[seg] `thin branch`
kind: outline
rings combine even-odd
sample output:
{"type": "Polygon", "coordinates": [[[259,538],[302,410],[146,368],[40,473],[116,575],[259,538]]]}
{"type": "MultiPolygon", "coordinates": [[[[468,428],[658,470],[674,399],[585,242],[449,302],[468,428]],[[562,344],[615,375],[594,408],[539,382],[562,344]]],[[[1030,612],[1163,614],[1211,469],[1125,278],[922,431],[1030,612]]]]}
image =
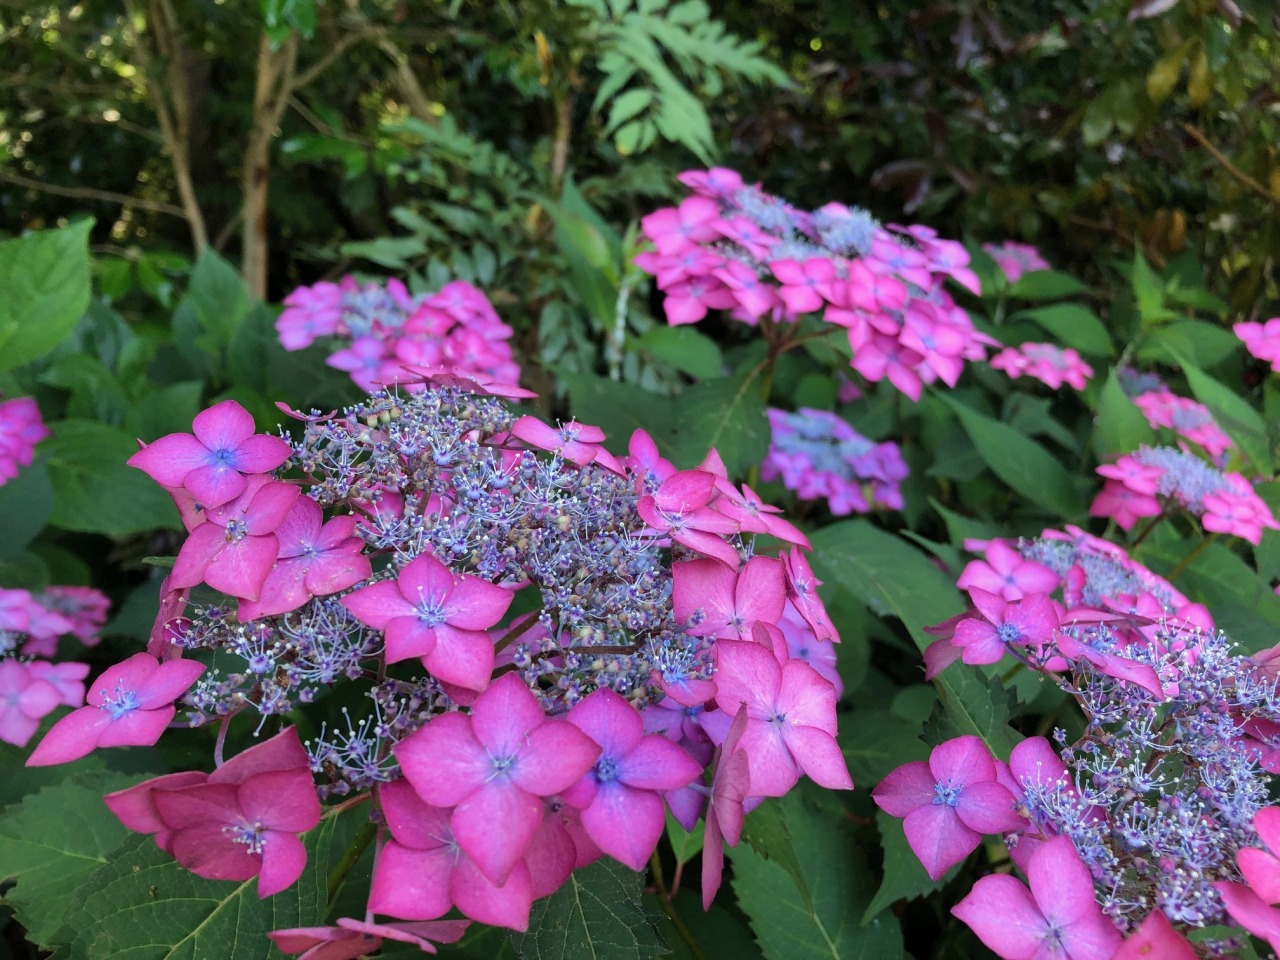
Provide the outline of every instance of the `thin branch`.
{"type": "Polygon", "coordinates": [[[115,192],[85,187],[66,187],[42,182],[5,171],[0,169],[0,181],[54,195],[80,199],[88,199],[128,206],[186,219],[186,212],[183,208],[159,201],[155,201],[115,192]]]}
{"type": "Polygon", "coordinates": [[[168,81],[175,99],[173,112],[164,93],[158,89],[151,73],[151,53],[146,43],[134,28],[135,20],[139,19],[134,0],[125,0],[125,35],[137,60],[144,88],[155,112],[162,136],[168,148],[185,219],[188,223],[196,253],[201,252],[208,243],[207,230],[192,180],[188,152],[188,134],[190,127],[185,76],[176,49],[181,40],[167,34],[166,29],[177,28],[176,17],[167,2],[162,4],[158,13],[153,5],[153,16],[147,22],[155,36],[158,51],[171,59],[168,81]]]}
{"type": "Polygon", "coordinates": [[[301,73],[292,78],[283,89],[282,101],[307,86],[332,65],[350,48],[368,38],[383,33],[383,28],[370,25],[344,35],[329,51],[301,73]]]}
{"type": "Polygon", "coordinates": [[[1241,170],[1220,150],[1215,146],[1199,128],[1189,123],[1183,123],[1183,130],[1211,154],[1210,155],[1236,180],[1274,205],[1280,202],[1270,189],[1254,178],[1241,170]]]}

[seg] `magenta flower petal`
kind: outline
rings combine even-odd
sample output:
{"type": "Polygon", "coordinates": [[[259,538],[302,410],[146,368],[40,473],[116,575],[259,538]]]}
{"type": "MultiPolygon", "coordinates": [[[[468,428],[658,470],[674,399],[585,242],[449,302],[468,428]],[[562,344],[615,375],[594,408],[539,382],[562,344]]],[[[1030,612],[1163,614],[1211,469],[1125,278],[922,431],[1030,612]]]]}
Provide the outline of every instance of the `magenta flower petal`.
{"type": "Polygon", "coordinates": [[[962,823],[981,834],[992,834],[1016,831],[1027,825],[1027,820],[1014,810],[1014,798],[1007,788],[993,780],[967,783],[961,792],[955,809],[962,823]]]}
{"type": "Polygon", "coordinates": [[[589,736],[606,756],[621,756],[630,754],[641,743],[644,723],[639,712],[621,696],[605,687],[594,692],[574,706],[569,714],[569,722],[589,736]]]}
{"type": "Polygon", "coordinates": [[[836,735],[835,705],[838,698],[834,686],[803,660],[788,660],[782,667],[782,676],[776,699],[777,713],[785,715],[788,727],[806,726],[818,729],[832,736],[836,735]]]}
{"type": "Polygon", "coordinates": [[[450,713],[433,719],[424,727],[394,745],[393,752],[418,795],[429,804],[439,807],[453,807],[487,782],[492,765],[485,750],[473,736],[470,719],[458,713],[450,713]]]}
{"type": "Polygon", "coordinates": [[[453,833],[460,847],[492,883],[501,885],[517,862],[523,857],[541,821],[543,809],[541,800],[509,780],[496,779],[474,793],[456,807],[451,817],[453,833]]]}
{"type": "Polygon", "coordinates": [[[155,807],[152,794],[157,789],[175,789],[204,783],[209,776],[203,772],[191,771],[165,775],[141,782],[132,787],[106,794],[103,799],[105,804],[128,830],[145,834],[155,834],[167,829],[155,807]]]}
{"type": "Polygon", "coordinates": [[[376,629],[385,629],[392,619],[398,617],[416,617],[416,609],[401,593],[395,581],[380,581],[341,598],[340,603],[361,622],[376,629]]]}
{"type": "Polygon", "coordinates": [[[209,451],[233,450],[255,433],[255,424],[251,415],[238,403],[233,400],[225,400],[203,411],[194,418],[193,429],[195,436],[209,451]]]}
{"type": "Polygon", "coordinates": [[[235,468],[244,473],[266,473],[282,465],[288,458],[291,452],[287,443],[279,437],[267,435],[253,435],[244,440],[236,449],[235,468]]]}
{"type": "Polygon", "coordinates": [[[467,916],[479,922],[521,931],[527,930],[532,899],[532,884],[528,868],[523,861],[517,863],[501,888],[494,885],[469,859],[464,859],[456,865],[450,880],[450,894],[456,906],[467,916]]]}
{"type": "Polygon", "coordinates": [[[929,803],[916,808],[903,819],[903,827],[909,844],[932,880],[938,880],[953,866],[978,848],[982,835],[964,825],[957,815],[955,809],[946,803],[929,803]]]}
{"type": "Polygon", "coordinates": [[[201,821],[177,830],[173,835],[171,849],[175,859],[190,871],[206,879],[242,881],[250,879],[260,872],[262,865],[261,857],[249,854],[247,846],[230,841],[221,822],[201,821]]]}
{"type": "Polygon", "coordinates": [[[1112,955],[1111,960],[1197,960],[1197,954],[1186,939],[1175,930],[1165,913],[1158,908],[1148,914],[1136,931],[1126,938],[1122,946],[1112,955]]]}
{"type": "Polygon", "coordinates": [[[717,692],[716,701],[730,715],[737,713],[737,704],[746,703],[749,709],[766,709],[770,707],[782,681],[782,668],[773,654],[763,646],[753,641],[722,640],[715,647],[718,671],[716,676],[717,692]]]}
{"type": "Polygon", "coordinates": [[[553,720],[545,722],[529,734],[511,773],[512,778],[522,789],[539,796],[551,796],[565,791],[591,768],[600,754],[600,747],[585,734],[567,722],[553,720]]]}
{"type": "Polygon", "coordinates": [[[260,773],[298,768],[309,769],[310,758],[300,740],[296,727],[289,726],[277,734],[247,749],[224,763],[208,776],[210,783],[239,784],[260,773]]]}
{"type": "Polygon", "coordinates": [[[914,761],[903,765],[890,772],[872,791],[872,798],[884,811],[895,817],[902,818],[918,807],[932,803],[935,796],[935,786],[937,779],[932,773],[928,764],[923,761],[914,761]]]}
{"type": "Polygon", "coordinates": [[[495,655],[493,641],[487,633],[481,631],[457,629],[445,624],[435,628],[436,640],[435,648],[424,656],[424,665],[439,680],[475,691],[483,691],[489,686],[494,664],[495,655]]]}
{"type": "Polygon", "coordinates": [[[1045,921],[1029,891],[1016,879],[1007,875],[993,875],[980,878],[966,897],[951,909],[951,913],[968,925],[985,945],[1005,960],[1027,960],[1044,956],[1041,951],[1046,931],[1045,921]]]}
{"type": "Polygon", "coordinates": [[[752,794],[758,796],[783,796],[794,786],[799,777],[799,769],[780,732],[771,724],[760,722],[749,722],[740,742],[740,747],[748,756],[750,781],[752,794]]]}
{"type": "Polygon", "coordinates": [[[320,820],[322,809],[315,792],[309,767],[261,773],[246,780],[237,791],[237,803],[248,820],[261,823],[276,831],[284,831],[291,834],[304,832],[315,827],[320,820]]]}
{"type": "Polygon", "coordinates": [[[98,740],[102,733],[112,722],[110,714],[96,706],[87,706],[76,710],[58,720],[42,739],[26,762],[26,766],[40,766],[67,763],[88,755],[98,744],[98,740]]]}
{"type": "Polygon", "coordinates": [[[205,665],[195,661],[180,659],[161,662],[136,689],[138,709],[146,710],[170,704],[188,690],[205,670],[205,665]]]}
{"type": "Polygon", "coordinates": [[[935,779],[949,781],[954,785],[961,786],[980,781],[991,781],[995,779],[996,766],[990,751],[979,737],[970,735],[955,738],[938,745],[931,753],[928,765],[935,779]]]}
{"type": "Polygon", "coordinates": [[[795,725],[785,727],[783,733],[784,742],[800,769],[818,784],[829,789],[853,789],[853,783],[842,752],[832,735],[815,727],[795,725]]]}
{"type": "MultiPolygon", "coordinates": [[[[407,659],[430,656],[436,649],[438,640],[438,628],[428,626],[415,616],[400,616],[392,619],[385,625],[385,654],[388,663],[396,663],[407,659]]],[[[363,590],[349,596],[358,596],[363,590]]]]}
{"type": "Polygon", "coordinates": [[[631,787],[650,790],[671,791],[686,786],[694,781],[701,775],[703,768],[678,745],[658,735],[651,735],[643,738],[634,748],[627,752],[618,774],[619,781],[631,787]]]}
{"type": "Polygon", "coordinates": [[[429,849],[412,849],[392,840],[382,847],[375,867],[369,899],[369,909],[376,913],[412,920],[431,920],[446,914],[452,905],[449,892],[454,856],[444,845],[429,849]]]}
{"type": "Polygon", "coordinates": [[[258,894],[260,898],[265,898],[286,889],[298,880],[306,866],[306,853],[304,843],[292,833],[272,831],[267,834],[262,851],[262,865],[258,877],[258,894]]]}
{"type": "Polygon", "coordinates": [[[83,708],[97,709],[108,718],[108,723],[100,728],[96,745],[102,747],[125,746],[148,746],[156,743],[176,714],[176,709],[171,705],[150,710],[138,709],[129,711],[117,718],[101,708],[83,708]]]}
{"type": "Polygon", "coordinates": [[[474,706],[471,719],[473,732],[477,740],[492,752],[499,755],[518,752],[529,732],[544,722],[545,717],[542,710],[524,682],[515,674],[508,674],[493,683],[474,706]]]}
{"type": "Polygon", "coordinates": [[[166,487],[181,487],[186,475],[209,462],[210,450],[196,438],[189,434],[176,433],[162,437],[144,447],[128,459],[127,464],[143,471],[159,484],[166,487]]]}
{"type": "Polygon", "coordinates": [[[482,630],[493,626],[505,615],[515,595],[512,591],[474,576],[460,577],[449,598],[445,608],[448,614],[447,623],[451,626],[468,630],[482,630]]]}
{"type": "Polygon", "coordinates": [[[637,871],[644,870],[664,830],[664,810],[661,796],[648,790],[633,789],[615,780],[600,788],[593,803],[581,812],[582,823],[588,834],[603,852],[637,871]]]}
{"type": "Polygon", "coordinates": [[[245,477],[230,466],[220,463],[213,463],[197,467],[185,475],[182,486],[192,494],[198,502],[211,507],[219,506],[235,499],[245,491],[247,484],[245,477]]]}

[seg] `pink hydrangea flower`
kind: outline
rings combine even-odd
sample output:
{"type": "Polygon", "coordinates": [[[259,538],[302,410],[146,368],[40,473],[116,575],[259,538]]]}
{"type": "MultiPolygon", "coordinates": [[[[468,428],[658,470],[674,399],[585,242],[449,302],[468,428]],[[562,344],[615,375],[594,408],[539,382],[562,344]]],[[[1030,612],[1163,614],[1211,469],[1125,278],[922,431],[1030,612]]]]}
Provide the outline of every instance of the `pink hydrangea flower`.
{"type": "Polygon", "coordinates": [[[488,685],[494,662],[493,640],[484,631],[498,623],[508,610],[514,595],[511,591],[472,575],[458,576],[433,556],[424,553],[404,567],[395,581],[383,581],[364,587],[340,599],[343,605],[360,621],[386,633],[387,660],[392,663],[416,657],[440,680],[472,690],[484,690],[488,685]]]}
{"type": "Polygon", "coordinates": [[[342,288],[337,284],[325,280],[308,287],[300,287],[284,298],[285,309],[275,323],[283,347],[288,351],[300,350],[310,345],[319,337],[337,333],[342,316],[342,288]]]}
{"type": "Polygon", "coordinates": [[[751,558],[739,572],[715,559],[702,559],[679,562],[673,565],[673,609],[677,622],[689,622],[688,631],[691,635],[730,639],[746,639],[751,636],[753,625],[759,621],[776,625],[781,617],[786,597],[783,564],[777,559],[761,556],[751,558]]]}
{"type": "Polygon", "coordinates": [[[1050,265],[1040,254],[1037,248],[1030,245],[1013,242],[1005,242],[1001,244],[984,243],[983,248],[996,262],[1010,284],[1016,283],[1024,273],[1050,269],[1050,265]]]}
{"type": "Polygon", "coordinates": [[[470,923],[458,920],[398,923],[373,923],[340,917],[335,926],[280,929],[267,934],[281,952],[298,956],[299,960],[356,960],[360,957],[375,954],[386,940],[411,944],[424,953],[436,954],[435,944],[454,943],[461,939],[470,923]]]}
{"type": "Polygon", "coordinates": [[[1006,348],[991,359],[990,364],[993,368],[1005,371],[1013,380],[1025,375],[1038,380],[1053,389],[1058,389],[1065,383],[1082,392],[1093,375],[1093,370],[1074,349],[1064,348],[1048,343],[1025,343],[1016,348],[1006,348]]]}
{"type": "Polygon", "coordinates": [[[193,434],[170,434],[144,446],[128,460],[128,464],[142,470],[164,487],[185,488],[206,508],[218,507],[239,497],[246,489],[247,475],[266,473],[280,466],[290,455],[289,445],[279,437],[256,434],[253,418],[241,405],[228,399],[199,413],[193,423],[193,434]]]}
{"type": "Polygon", "coordinates": [[[476,700],[469,717],[456,712],[440,716],[393,747],[405,776],[422,799],[436,808],[454,808],[449,821],[458,844],[492,883],[501,885],[524,855],[543,815],[542,798],[562,793],[586,773],[598,759],[602,749],[574,725],[547,719],[530,691],[516,674],[507,674],[492,683],[476,700]]]}
{"type": "Polygon", "coordinates": [[[37,730],[40,720],[57,708],[63,699],[54,685],[15,659],[0,660],[0,740],[23,748],[37,730]]]}
{"type": "Polygon", "coordinates": [[[173,588],[190,588],[201,582],[238,598],[256,601],[279,555],[280,543],[275,531],[282,525],[300,494],[299,487],[270,479],[263,474],[249,477],[244,491],[234,500],[207,512],[206,521],[193,529],[180,549],[169,579],[173,588]]]}
{"type": "Polygon", "coordinates": [[[16,477],[20,468],[31,464],[36,444],[48,436],[49,432],[43,422],[35,400],[27,396],[0,402],[0,486],[16,477]]]}
{"type": "Polygon", "coordinates": [[[363,553],[364,541],[354,534],[358,520],[352,515],[337,516],[324,523],[322,509],[313,499],[301,496],[294,500],[281,525],[274,531],[279,543],[279,552],[275,563],[263,583],[258,601],[242,600],[239,606],[240,620],[246,621],[297,609],[313,596],[326,596],[348,588],[370,576],[372,572],[370,561],[363,553]]]}
{"type": "Polygon", "coordinates": [[[665,822],[662,793],[683,788],[700,776],[703,768],[678,746],[658,734],[644,735],[641,715],[626,699],[606,688],[596,690],[570,710],[567,720],[600,746],[601,752],[593,767],[562,795],[565,801],[580,811],[580,821],[588,836],[605,853],[636,870],[643,870],[662,834],[665,822]]]}
{"type": "Polygon", "coordinates": [[[965,663],[977,665],[998,662],[1004,657],[1008,644],[1041,645],[1050,641],[1059,625],[1059,615],[1046,594],[1031,594],[1018,601],[1011,602],[975,586],[968,591],[980,617],[962,619],[956,624],[952,643],[961,649],[961,657],[965,663]]]}
{"type": "Polygon", "coordinates": [[[969,561],[955,585],[965,591],[975,587],[993,593],[998,593],[1004,600],[1015,601],[1030,593],[1048,593],[1059,586],[1059,576],[1042,564],[1025,558],[1004,540],[994,539],[985,544],[984,559],[969,561]]]}
{"type": "Polygon", "coordinates": [[[1247,351],[1255,357],[1271,364],[1274,371],[1280,373],[1280,316],[1261,323],[1239,323],[1234,325],[1233,329],[1237,336],[1244,344],[1247,351]]]}
{"type": "Polygon", "coordinates": [[[1065,960],[1110,960],[1123,941],[1120,934],[1095,900],[1092,878],[1069,839],[1060,837],[1044,842],[1030,858],[1027,868],[1030,890],[1014,877],[1000,873],[979,879],[969,894],[950,911],[975,931],[984,944],[1005,960],[1022,960],[1059,955],[1065,960]]]}
{"type": "Polygon", "coordinates": [[[306,866],[306,850],[298,835],[318,825],[322,813],[308,765],[252,773],[236,784],[209,780],[172,789],[152,789],[151,799],[162,823],[170,832],[166,845],[178,862],[192,872],[207,879],[243,881],[256,876],[259,897],[266,898],[294,884],[306,866]]]}
{"type": "MultiPolygon", "coordinates": [[[[522,853],[507,870],[503,884],[495,883],[464,850],[452,821],[455,811],[426,804],[406,779],[379,786],[378,799],[393,838],[380,849],[374,871],[369,900],[370,911],[410,920],[434,920],[456,906],[464,915],[480,922],[523,931],[528,928],[529,912],[533,897],[531,875],[522,853]]],[[[502,833],[503,821],[495,821],[490,825],[494,834],[502,833]]]]}
{"type": "Polygon", "coordinates": [[[205,665],[189,660],[172,660],[161,663],[148,654],[138,653],[105,671],[92,685],[87,696],[87,705],[60,719],[43,738],[27,762],[27,767],[66,763],[84,757],[98,747],[154,744],[177,713],[173,702],[186,691],[205,670],[205,665]]]}
{"type": "Polygon", "coordinates": [[[716,702],[730,719],[744,708],[749,716],[739,747],[747,752],[753,795],[780,796],[792,789],[802,771],[820,785],[832,789],[852,789],[853,784],[836,740],[834,716],[835,688],[808,665],[795,659],[780,663],[774,651],[760,641],[719,640],[716,646],[716,702]]]}
{"type": "Polygon", "coordinates": [[[49,586],[34,597],[45,608],[63,617],[69,622],[70,632],[86,646],[96,645],[99,639],[98,632],[106,622],[110,607],[110,599],[100,591],[91,587],[75,586],[49,586]]]}
{"type": "Polygon", "coordinates": [[[747,711],[741,709],[735,716],[724,743],[718,750],[709,801],[706,809],[702,872],[702,893],[704,910],[708,910],[721,883],[723,872],[723,845],[735,846],[740,839],[745,817],[745,805],[751,792],[748,755],[738,748],[748,720],[747,711]]]}
{"type": "Polygon", "coordinates": [[[655,493],[641,497],[637,505],[638,514],[656,533],[665,533],[674,541],[698,553],[712,557],[736,569],[740,561],[737,551],[724,539],[724,535],[738,531],[738,523],[720,513],[710,505],[716,489],[716,475],[704,470],[685,470],[674,474],[663,481],[655,493]]]}
{"type": "Polygon", "coordinates": [[[891,816],[905,818],[903,825],[909,845],[935,882],[977,848],[983,835],[1019,830],[1027,822],[1015,811],[1013,794],[997,781],[997,768],[991,753],[977,736],[962,736],[936,746],[928,761],[911,762],[892,771],[871,793],[876,803],[891,816]]]}

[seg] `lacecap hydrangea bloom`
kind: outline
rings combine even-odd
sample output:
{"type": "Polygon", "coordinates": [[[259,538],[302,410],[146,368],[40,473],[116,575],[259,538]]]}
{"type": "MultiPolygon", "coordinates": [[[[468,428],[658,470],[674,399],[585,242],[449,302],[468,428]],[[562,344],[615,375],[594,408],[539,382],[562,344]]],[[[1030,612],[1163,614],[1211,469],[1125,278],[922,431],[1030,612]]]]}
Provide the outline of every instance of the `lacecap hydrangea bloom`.
{"type": "Polygon", "coordinates": [[[33,593],[25,589],[0,589],[0,740],[23,748],[37,730],[40,721],[60,706],[80,707],[84,702],[88,664],[73,661],[53,662],[60,638],[69,635],[88,647],[98,643],[97,631],[104,625],[110,601],[100,592],[90,587],[55,586],[33,593]]]}
{"type": "MultiPolygon", "coordinates": [[[[831,789],[853,787],[835,737],[834,630],[821,602],[801,533],[749,489],[733,485],[714,451],[695,469],[673,467],[641,430],[618,456],[591,425],[518,416],[487,390],[527,397],[511,385],[484,386],[456,372],[421,370],[416,392],[386,389],[337,414],[302,414],[299,438],[244,434],[244,411],[227,402],[199,415],[195,435],[171,435],[144,447],[133,461],[171,491],[188,526],[149,646],[99,678],[81,720],[51,734],[50,754],[66,758],[106,744],[149,741],[180,706],[188,723],[220,725],[215,772],[170,774],[107,798],[116,815],[202,877],[244,880],[256,876],[264,897],[292,883],[306,866],[299,836],[319,822],[323,800],[370,801],[381,824],[367,917],[331,928],[276,933],[299,951],[354,950],[379,938],[401,939],[455,908],[473,920],[524,930],[532,901],[557,890],[574,870],[604,856],[644,870],[671,813],[689,830],[705,815],[724,842],[737,843],[743,814],[766,797],[783,795],[804,775],[831,789]],[[339,684],[355,685],[365,707],[303,743],[292,726],[224,761],[221,748],[228,725],[271,729],[339,684]],[[217,589],[220,600],[190,605],[188,590],[217,589]],[[785,544],[776,554],[757,546],[757,533],[785,544]],[[375,913],[406,923],[369,926],[375,913]],[[215,508],[203,503],[197,490],[214,491],[215,508]]],[[[720,879],[718,839],[707,859],[704,893],[708,903],[720,879]]]]}
{"type": "Polygon", "coordinates": [[[0,402],[0,486],[15,478],[20,468],[31,464],[36,444],[49,435],[34,399],[26,396],[0,402]]]}
{"type": "Polygon", "coordinates": [[[1280,529],[1269,507],[1254,490],[1252,484],[1240,474],[1221,470],[1189,452],[1171,447],[1144,447],[1133,453],[1121,456],[1114,464],[1103,464],[1096,471],[1107,480],[1089,509],[1092,515],[1112,518],[1122,529],[1129,530],[1143,517],[1160,517],[1172,507],[1198,517],[1205,530],[1238,536],[1256,545],[1260,543],[1263,529],[1280,529]]]}
{"type": "Polygon", "coordinates": [[[507,342],[514,331],[502,321],[483,292],[464,281],[452,281],[433,294],[412,295],[400,280],[361,283],[349,275],[337,284],[325,281],[295,290],[284,299],[285,309],[275,323],[283,346],[288,350],[301,350],[321,338],[335,338],[344,345],[325,360],[328,366],[348,372],[360,388],[368,391],[394,380],[404,365],[448,366],[472,373],[485,374],[500,382],[517,383],[521,371],[507,342]]]}
{"type": "Polygon", "coordinates": [[[872,792],[881,809],[903,819],[908,843],[935,880],[975,850],[984,835],[1001,835],[1030,886],[1008,875],[983,878],[952,911],[1002,958],[1059,955],[1073,958],[1235,956],[1245,929],[1269,939],[1277,934],[1280,868],[1271,851],[1280,841],[1272,826],[1280,812],[1271,805],[1273,775],[1280,771],[1280,701],[1274,651],[1252,658],[1238,655],[1207,614],[1116,546],[1069,527],[1032,541],[973,543],[988,555],[965,570],[972,607],[931,630],[940,638],[925,654],[930,677],[956,661],[988,665],[1009,658],[1061,686],[1082,709],[1084,731],[1072,741],[1062,729],[1017,743],[1007,760],[994,757],[978,737],[963,737],[939,744],[928,761],[901,766],[872,792]],[[1205,927],[1226,927],[1193,949],[1186,935],[1205,927]],[[993,591],[1021,584],[1015,599],[993,591]]]}
{"type": "Polygon", "coordinates": [[[1026,273],[1051,269],[1051,265],[1044,259],[1036,247],[1031,245],[1008,241],[1000,244],[990,243],[983,243],[983,250],[991,256],[1010,284],[1016,283],[1026,273]]]}
{"type": "Polygon", "coordinates": [[[670,325],[697,323],[711,310],[724,310],[742,323],[792,323],[807,313],[845,329],[853,351],[852,368],[872,382],[888,379],[899,390],[918,401],[923,385],[939,380],[954,387],[966,361],[983,359],[991,340],[975,330],[966,312],[955,303],[943,282],[950,278],[976,294],[980,287],[964,247],[924,226],[882,226],[865,211],[832,202],[815,211],[802,211],[726,169],[684,172],[678,178],[694,192],[677,206],[656,211],[643,218],[642,230],[655,249],[637,256],[635,263],[656,277],[670,325]]]}
{"type": "Polygon", "coordinates": [[[1199,445],[1212,457],[1219,458],[1234,445],[1230,436],[1219,426],[1207,407],[1193,400],[1174,394],[1156,374],[1138,372],[1131,368],[1120,368],[1119,383],[1124,391],[1142,411],[1152,429],[1168,429],[1182,440],[1199,445]]]}
{"type": "Polygon", "coordinates": [[[1237,336],[1244,344],[1247,351],[1253,356],[1271,364],[1273,371],[1280,372],[1280,317],[1275,317],[1261,323],[1253,322],[1234,324],[1233,329],[1237,336]]]}
{"type": "Polygon", "coordinates": [[[1006,372],[1013,380],[1025,376],[1038,380],[1053,389],[1059,389],[1064,383],[1079,391],[1084,390],[1088,381],[1093,375],[1093,370],[1080,356],[1077,351],[1048,343],[1036,343],[1028,342],[1016,347],[1005,348],[990,359],[990,366],[1006,372]]]}
{"type": "Polygon", "coordinates": [[[771,427],[770,447],[761,467],[761,477],[766,480],[779,479],[802,499],[825,499],[833,515],[843,516],[854,512],[866,513],[877,507],[900,509],[904,506],[899,483],[910,473],[898,446],[891,442],[875,443],[862,436],[843,418],[831,412],[805,408],[792,412],[769,408],[767,412],[771,427]]]}

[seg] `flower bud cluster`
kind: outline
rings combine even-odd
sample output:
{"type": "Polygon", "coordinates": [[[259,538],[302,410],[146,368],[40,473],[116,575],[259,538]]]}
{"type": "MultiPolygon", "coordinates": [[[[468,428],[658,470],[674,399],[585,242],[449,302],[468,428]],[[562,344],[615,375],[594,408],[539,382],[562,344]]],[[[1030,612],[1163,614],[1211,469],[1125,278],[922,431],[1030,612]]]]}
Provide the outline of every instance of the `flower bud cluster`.
{"type": "Polygon", "coordinates": [[[805,408],[792,413],[770,407],[768,414],[772,431],[769,451],[762,464],[761,475],[764,480],[781,479],[785,486],[803,499],[826,499],[832,513],[839,516],[870,512],[876,506],[899,509],[904,505],[899,483],[910,473],[898,446],[891,442],[874,443],[861,435],[844,419],[831,412],[805,408]]]}
{"type": "Polygon", "coordinates": [[[325,281],[296,289],[284,299],[286,307],[275,323],[283,346],[288,350],[301,350],[322,337],[336,337],[348,342],[325,361],[329,366],[348,372],[356,384],[369,391],[394,379],[405,364],[452,367],[491,376],[500,382],[515,383],[521,374],[507,341],[514,331],[501,320],[485,294],[464,281],[451,281],[436,293],[413,296],[399,279],[362,284],[349,275],[337,284],[325,281]]]}
{"type": "Polygon", "coordinates": [[[799,210],[725,168],[682,173],[678,178],[694,192],[677,207],[660,209],[642,219],[642,230],[656,249],[636,257],[636,264],[653,275],[665,295],[664,308],[671,325],[699,322],[712,310],[728,310],[733,318],[752,325],[764,320],[788,324],[807,314],[820,314],[824,321],[845,328],[853,351],[852,368],[871,381],[887,380],[916,401],[924,384],[939,380],[954,387],[966,361],[983,359],[990,339],[979,333],[943,285],[949,277],[976,294],[980,287],[964,248],[923,226],[883,227],[862,210],[832,202],[813,212],[799,210]]]}

